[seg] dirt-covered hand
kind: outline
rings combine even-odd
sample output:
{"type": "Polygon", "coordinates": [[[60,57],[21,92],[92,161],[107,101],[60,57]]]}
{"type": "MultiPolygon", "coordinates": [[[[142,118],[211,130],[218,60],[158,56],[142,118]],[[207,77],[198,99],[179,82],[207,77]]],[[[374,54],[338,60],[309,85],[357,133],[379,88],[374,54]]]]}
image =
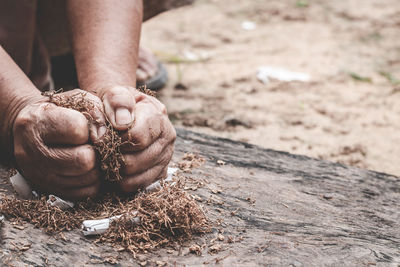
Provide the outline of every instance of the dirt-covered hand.
{"type": "Polygon", "coordinates": [[[139,189],[144,188],[155,181],[166,177],[168,164],[171,159],[174,149],[174,142],[176,137],[176,133],[168,117],[165,106],[155,98],[140,92],[134,88],[117,86],[105,91],[102,97],[106,114],[113,127],[120,130],[123,140],[129,142],[121,148],[125,161],[125,165],[121,172],[123,179],[120,183],[120,189],[125,193],[135,192],[139,189]]]}
{"type": "MultiPolygon", "coordinates": [[[[45,193],[51,193],[69,199],[79,199],[96,195],[99,189],[101,174],[96,161],[96,154],[88,139],[97,139],[99,124],[92,125],[82,113],[71,109],[60,107],[48,102],[48,98],[44,96],[42,100],[27,105],[20,111],[15,120],[13,129],[14,143],[14,153],[17,166],[19,170],[32,184],[36,188],[45,193]]],[[[86,98],[95,103],[94,108],[89,113],[93,120],[99,122],[104,121],[101,101],[95,96],[83,91],[77,89],[57,95],[62,97],[82,92],[86,98]]]]}

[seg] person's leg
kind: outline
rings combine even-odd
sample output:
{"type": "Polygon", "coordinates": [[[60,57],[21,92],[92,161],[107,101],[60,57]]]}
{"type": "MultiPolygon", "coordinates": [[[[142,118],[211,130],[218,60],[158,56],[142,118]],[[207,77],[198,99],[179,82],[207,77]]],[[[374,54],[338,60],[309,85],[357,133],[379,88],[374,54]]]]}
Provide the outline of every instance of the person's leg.
{"type": "MultiPolygon", "coordinates": [[[[162,87],[166,83],[167,77],[162,76],[167,74],[164,68],[152,53],[147,49],[140,47],[139,50],[139,63],[137,72],[137,76],[138,84],[145,84],[147,80],[148,87],[153,88],[162,87]],[[154,77],[157,75],[159,77],[154,77]]],[[[157,15],[163,12],[186,5],[193,3],[196,0],[162,0],[164,1],[156,0],[145,0],[144,3],[144,21],[148,20],[157,15]]]]}

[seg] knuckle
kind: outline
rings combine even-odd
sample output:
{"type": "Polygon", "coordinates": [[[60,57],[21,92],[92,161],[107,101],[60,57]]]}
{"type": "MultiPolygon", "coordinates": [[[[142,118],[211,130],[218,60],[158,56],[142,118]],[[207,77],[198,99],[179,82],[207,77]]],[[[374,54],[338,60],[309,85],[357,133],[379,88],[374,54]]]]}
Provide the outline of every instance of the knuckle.
{"type": "Polygon", "coordinates": [[[17,161],[25,158],[26,157],[26,153],[24,149],[19,145],[15,145],[14,148],[14,156],[17,161]]]}
{"type": "Polygon", "coordinates": [[[89,130],[88,122],[84,115],[80,114],[78,115],[80,116],[75,116],[66,120],[67,125],[70,130],[70,135],[75,138],[81,140],[85,140],[88,138],[89,130]]]}
{"type": "Polygon", "coordinates": [[[76,163],[79,168],[80,169],[84,171],[89,171],[95,168],[95,154],[94,150],[89,148],[84,148],[86,149],[82,149],[78,150],[78,154],[76,158],[76,163]]]}
{"type": "Polygon", "coordinates": [[[17,131],[26,129],[31,125],[34,123],[34,115],[29,112],[23,111],[20,112],[15,120],[14,125],[14,129],[18,130],[17,131]]]}
{"type": "Polygon", "coordinates": [[[133,142],[135,143],[135,147],[138,149],[142,149],[146,148],[148,143],[148,139],[149,139],[147,134],[141,134],[133,137],[133,142]]]}
{"type": "Polygon", "coordinates": [[[162,103],[160,103],[160,106],[161,112],[163,115],[167,115],[167,110],[166,106],[162,103]]]}

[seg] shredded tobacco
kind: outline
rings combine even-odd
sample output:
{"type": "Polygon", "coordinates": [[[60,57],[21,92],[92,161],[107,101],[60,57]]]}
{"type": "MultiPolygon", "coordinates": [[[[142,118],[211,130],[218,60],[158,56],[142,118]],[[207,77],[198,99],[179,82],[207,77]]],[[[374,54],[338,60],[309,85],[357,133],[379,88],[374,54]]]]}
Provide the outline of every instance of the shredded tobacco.
{"type": "Polygon", "coordinates": [[[108,231],[99,237],[95,242],[110,243],[132,253],[145,252],[191,238],[195,234],[202,234],[210,231],[210,224],[203,210],[193,198],[183,190],[184,183],[180,180],[170,185],[163,184],[159,190],[148,193],[142,193],[132,197],[124,197],[108,194],[99,199],[90,199],[76,203],[74,208],[65,210],[48,205],[45,197],[34,200],[24,200],[13,197],[4,197],[0,205],[0,211],[9,219],[15,221],[26,221],[50,234],[55,234],[80,228],[83,220],[107,218],[118,215],[124,215],[118,219],[113,220],[108,231]],[[139,223],[132,223],[132,214],[136,210],[135,217],[139,218],[139,223]]]}
{"type": "MultiPolygon", "coordinates": [[[[100,140],[92,144],[100,156],[101,163],[101,167],[105,174],[105,179],[109,181],[118,181],[122,180],[122,176],[120,174],[120,170],[124,163],[124,159],[120,149],[124,143],[116,130],[114,130],[111,124],[107,120],[106,128],[106,132],[100,140]]],[[[67,97],[55,94],[48,94],[49,98],[49,102],[56,104],[58,106],[73,109],[78,111],[85,115],[88,120],[95,123],[89,113],[93,109],[95,108],[94,103],[85,98],[85,93],[77,93],[77,94],[67,97]]]]}

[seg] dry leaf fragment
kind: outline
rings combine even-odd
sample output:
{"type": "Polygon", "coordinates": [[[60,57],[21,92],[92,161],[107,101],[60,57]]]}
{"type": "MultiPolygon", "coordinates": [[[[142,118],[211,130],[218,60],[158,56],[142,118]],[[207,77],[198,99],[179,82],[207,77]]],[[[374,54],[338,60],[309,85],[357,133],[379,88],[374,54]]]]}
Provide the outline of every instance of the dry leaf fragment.
{"type": "Polygon", "coordinates": [[[199,256],[202,255],[202,249],[199,245],[195,244],[193,245],[189,248],[189,252],[195,254],[199,256]]]}
{"type": "Polygon", "coordinates": [[[221,234],[218,234],[218,240],[220,241],[224,241],[225,237],[221,234]]]}
{"type": "Polygon", "coordinates": [[[222,160],[217,160],[217,164],[220,166],[222,166],[226,164],[226,162],[222,160]]]}
{"type": "Polygon", "coordinates": [[[215,254],[219,252],[219,250],[220,252],[222,248],[221,245],[217,244],[215,244],[209,247],[209,253],[211,254],[215,254]]]}

